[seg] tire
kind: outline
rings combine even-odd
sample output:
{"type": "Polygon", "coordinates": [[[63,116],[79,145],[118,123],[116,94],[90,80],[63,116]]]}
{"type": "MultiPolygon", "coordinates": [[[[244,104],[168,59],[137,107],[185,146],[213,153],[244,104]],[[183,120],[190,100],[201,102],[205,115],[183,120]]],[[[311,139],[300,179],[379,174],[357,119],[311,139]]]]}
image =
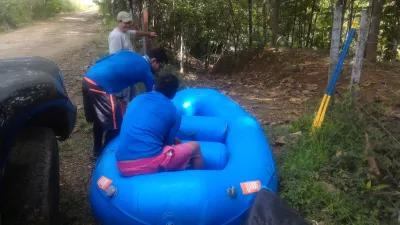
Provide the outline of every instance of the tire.
{"type": "Polygon", "coordinates": [[[23,130],[17,138],[8,158],[8,163],[4,177],[4,191],[2,197],[2,215],[2,225],[15,224],[54,225],[59,224],[59,152],[57,140],[52,130],[44,127],[31,127],[23,130]]]}

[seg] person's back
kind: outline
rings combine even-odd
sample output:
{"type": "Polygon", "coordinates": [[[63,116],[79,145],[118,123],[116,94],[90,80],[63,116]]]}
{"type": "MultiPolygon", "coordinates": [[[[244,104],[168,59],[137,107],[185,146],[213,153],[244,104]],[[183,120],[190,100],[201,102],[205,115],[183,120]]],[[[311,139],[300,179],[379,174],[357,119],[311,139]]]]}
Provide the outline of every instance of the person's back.
{"type": "Polygon", "coordinates": [[[85,76],[92,80],[104,90],[108,93],[116,93],[120,92],[126,88],[138,82],[144,81],[147,91],[150,91],[154,82],[154,77],[150,65],[143,56],[133,52],[129,51],[121,51],[119,52],[105,57],[101,59],[89,69],[85,76]]]}
{"type": "Polygon", "coordinates": [[[85,115],[87,122],[93,123],[94,158],[99,156],[102,151],[103,147],[107,145],[109,141],[119,134],[120,126],[122,122],[124,111],[123,105],[118,103],[118,99],[115,94],[130,86],[134,85],[139,82],[144,82],[147,91],[151,91],[155,81],[153,73],[157,73],[168,60],[165,51],[159,48],[156,48],[149,51],[148,55],[142,56],[136,53],[128,51],[121,51],[115,54],[104,57],[98,60],[88,71],[83,78],[82,85],[82,91],[85,115]],[[106,132],[104,146],[103,143],[103,133],[106,132]]]}
{"type": "Polygon", "coordinates": [[[169,133],[175,134],[179,127],[181,118],[172,102],[162,94],[156,91],[150,92],[139,95],[130,102],[120,133],[118,149],[122,149],[116,153],[116,158],[118,161],[139,159],[153,157],[161,153],[164,145],[172,145],[174,140],[175,136],[168,137],[169,133]],[[174,130],[170,131],[175,124],[174,130]]]}
{"type": "Polygon", "coordinates": [[[153,92],[140,95],[133,99],[129,105],[123,122],[116,154],[117,166],[123,176],[129,176],[154,173],[162,171],[184,170],[190,161],[194,169],[202,169],[204,164],[199,145],[197,142],[182,143],[176,136],[180,126],[181,120],[181,116],[171,100],[175,95],[179,85],[178,79],[174,75],[169,74],[158,77],[158,78],[153,92]]]}

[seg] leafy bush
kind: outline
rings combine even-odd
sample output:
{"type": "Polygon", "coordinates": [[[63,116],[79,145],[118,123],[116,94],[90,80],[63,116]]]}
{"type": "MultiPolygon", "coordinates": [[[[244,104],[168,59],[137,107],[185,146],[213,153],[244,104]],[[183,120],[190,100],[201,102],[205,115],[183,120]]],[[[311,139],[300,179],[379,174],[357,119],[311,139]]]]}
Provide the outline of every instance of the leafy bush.
{"type": "MultiPolygon", "coordinates": [[[[383,134],[374,122],[359,111],[353,111],[349,104],[336,104],[329,112],[321,129],[317,131],[314,135],[310,135],[313,116],[305,116],[290,125],[288,132],[303,130],[303,135],[287,144],[278,163],[280,171],[280,195],[285,199],[306,218],[329,224],[398,224],[397,219],[400,203],[392,199],[387,193],[395,192],[399,188],[392,180],[388,179],[387,168],[382,168],[383,164],[378,164],[382,176],[375,176],[371,171],[368,159],[371,153],[367,154],[365,132],[369,134],[369,141],[374,146],[375,158],[382,156],[392,159],[399,159],[400,151],[392,151],[392,155],[382,154],[377,146],[381,143],[386,143],[387,149],[393,141],[388,136],[383,134]]],[[[390,166],[399,165],[393,160],[390,166]]],[[[399,170],[396,166],[392,171],[399,170]]]]}
{"type": "Polygon", "coordinates": [[[0,3],[0,31],[6,30],[10,28],[16,28],[37,19],[44,19],[54,15],[61,12],[65,12],[72,11],[77,9],[77,3],[73,0],[49,0],[45,1],[37,0],[32,0],[28,1],[24,0],[2,0],[0,3]]]}

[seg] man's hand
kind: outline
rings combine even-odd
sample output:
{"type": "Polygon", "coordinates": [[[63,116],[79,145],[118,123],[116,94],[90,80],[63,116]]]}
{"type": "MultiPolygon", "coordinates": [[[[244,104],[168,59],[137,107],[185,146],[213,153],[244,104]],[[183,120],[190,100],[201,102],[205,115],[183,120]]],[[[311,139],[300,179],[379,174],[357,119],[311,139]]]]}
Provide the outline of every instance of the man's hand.
{"type": "Polygon", "coordinates": [[[182,142],[179,138],[175,137],[174,141],[174,145],[182,144],[182,142]]]}
{"type": "Polygon", "coordinates": [[[135,31],[135,36],[138,37],[142,37],[146,36],[153,37],[157,37],[157,34],[154,32],[147,32],[136,30],[135,31]]]}

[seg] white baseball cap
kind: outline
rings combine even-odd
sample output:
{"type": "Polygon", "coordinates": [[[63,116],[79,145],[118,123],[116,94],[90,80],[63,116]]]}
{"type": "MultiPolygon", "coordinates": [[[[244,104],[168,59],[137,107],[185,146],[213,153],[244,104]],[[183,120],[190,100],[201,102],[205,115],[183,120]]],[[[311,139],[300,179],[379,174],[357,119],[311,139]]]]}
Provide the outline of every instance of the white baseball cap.
{"type": "Polygon", "coordinates": [[[121,21],[125,23],[133,22],[132,17],[129,13],[125,11],[122,11],[118,13],[117,18],[118,21],[121,21]]]}

